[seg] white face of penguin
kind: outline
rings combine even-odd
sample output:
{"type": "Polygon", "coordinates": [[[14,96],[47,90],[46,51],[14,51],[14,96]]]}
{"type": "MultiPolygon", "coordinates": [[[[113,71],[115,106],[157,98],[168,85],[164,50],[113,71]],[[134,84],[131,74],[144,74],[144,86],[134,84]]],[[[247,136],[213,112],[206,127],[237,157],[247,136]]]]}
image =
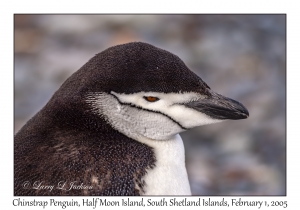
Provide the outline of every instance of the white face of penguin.
{"type": "Polygon", "coordinates": [[[88,94],[87,102],[92,106],[95,113],[100,114],[113,127],[120,132],[128,136],[135,138],[145,137],[150,139],[159,140],[167,140],[172,138],[177,134],[185,130],[198,126],[222,121],[223,120],[213,118],[201,112],[187,106],[184,104],[194,101],[198,101],[206,97],[202,95],[194,92],[171,93],[151,92],[141,92],[130,94],[120,94],[115,92],[107,93],[100,92],[88,94]]]}

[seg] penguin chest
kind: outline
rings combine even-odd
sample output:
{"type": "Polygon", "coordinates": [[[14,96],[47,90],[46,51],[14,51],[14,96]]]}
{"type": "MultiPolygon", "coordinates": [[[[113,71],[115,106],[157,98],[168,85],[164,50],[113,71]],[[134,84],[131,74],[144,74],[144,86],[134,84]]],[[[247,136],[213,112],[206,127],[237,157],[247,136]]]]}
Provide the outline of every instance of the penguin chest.
{"type": "Polygon", "coordinates": [[[187,174],[185,164],[184,148],[182,140],[179,135],[176,135],[174,139],[169,140],[165,141],[157,141],[153,142],[151,146],[154,148],[154,152],[156,157],[156,162],[154,168],[147,171],[147,173],[144,178],[145,184],[144,190],[145,194],[143,195],[191,195],[191,193],[187,174]]]}

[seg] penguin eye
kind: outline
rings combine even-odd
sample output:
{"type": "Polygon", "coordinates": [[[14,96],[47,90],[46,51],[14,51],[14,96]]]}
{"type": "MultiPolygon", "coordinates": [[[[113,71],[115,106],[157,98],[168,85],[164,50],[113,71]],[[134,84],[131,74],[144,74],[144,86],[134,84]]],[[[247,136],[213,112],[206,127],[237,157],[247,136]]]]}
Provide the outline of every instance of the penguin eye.
{"type": "Polygon", "coordinates": [[[143,98],[149,102],[155,102],[161,99],[158,99],[160,98],[149,96],[144,96],[143,98]]]}

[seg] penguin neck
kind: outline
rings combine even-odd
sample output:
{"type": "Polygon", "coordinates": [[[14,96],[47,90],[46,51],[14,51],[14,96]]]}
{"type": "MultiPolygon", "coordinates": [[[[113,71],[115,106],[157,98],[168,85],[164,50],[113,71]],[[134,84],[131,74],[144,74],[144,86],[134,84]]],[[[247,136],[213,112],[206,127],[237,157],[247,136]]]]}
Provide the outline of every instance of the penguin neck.
{"type": "Polygon", "coordinates": [[[143,190],[145,195],[191,195],[185,164],[185,158],[183,142],[179,134],[174,134],[173,129],[169,129],[169,127],[175,127],[175,130],[179,130],[173,122],[160,114],[154,113],[151,112],[151,117],[161,121],[160,125],[150,122],[144,119],[149,119],[149,115],[147,115],[142,111],[133,107],[120,104],[114,97],[106,93],[99,92],[90,95],[86,100],[96,115],[101,117],[107,123],[106,125],[121,133],[127,137],[148,146],[153,149],[155,160],[155,167],[147,169],[147,174],[142,178],[145,182],[143,190]],[[158,126],[162,126],[163,128],[159,136],[159,132],[155,132],[158,126]],[[164,128],[163,126],[165,125],[171,125],[164,128]]]}
{"type": "Polygon", "coordinates": [[[144,174],[143,180],[145,184],[143,188],[143,192],[142,195],[191,195],[190,187],[189,183],[186,169],[185,164],[185,154],[183,142],[179,134],[174,135],[169,137],[165,140],[159,140],[151,139],[140,134],[134,133],[129,130],[130,129],[125,129],[118,124],[114,124],[112,127],[131,139],[135,140],[152,148],[155,156],[155,166],[152,168],[148,168],[145,176],[144,174]]]}
{"type": "Polygon", "coordinates": [[[179,134],[178,134],[167,140],[154,140],[143,137],[134,140],[136,140],[149,146],[153,148],[155,154],[156,160],[154,169],[148,171],[144,178],[145,184],[144,191],[146,195],[191,195],[190,187],[189,183],[186,169],[185,164],[185,159],[184,146],[181,138],[179,134]]]}

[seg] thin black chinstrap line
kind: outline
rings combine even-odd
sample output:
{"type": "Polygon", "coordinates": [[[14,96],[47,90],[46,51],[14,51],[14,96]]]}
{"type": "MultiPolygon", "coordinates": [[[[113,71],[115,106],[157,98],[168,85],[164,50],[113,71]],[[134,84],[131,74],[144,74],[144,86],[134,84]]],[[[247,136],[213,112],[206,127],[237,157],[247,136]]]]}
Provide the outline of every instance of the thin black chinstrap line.
{"type": "Polygon", "coordinates": [[[182,129],[186,130],[188,129],[183,126],[178,122],[171,117],[165,114],[158,111],[157,111],[146,109],[143,108],[130,103],[124,103],[119,100],[115,95],[108,93],[111,95],[117,100],[119,104],[124,105],[125,105],[135,108],[146,111],[155,113],[160,114],[168,118],[182,128],[182,129]]]}

